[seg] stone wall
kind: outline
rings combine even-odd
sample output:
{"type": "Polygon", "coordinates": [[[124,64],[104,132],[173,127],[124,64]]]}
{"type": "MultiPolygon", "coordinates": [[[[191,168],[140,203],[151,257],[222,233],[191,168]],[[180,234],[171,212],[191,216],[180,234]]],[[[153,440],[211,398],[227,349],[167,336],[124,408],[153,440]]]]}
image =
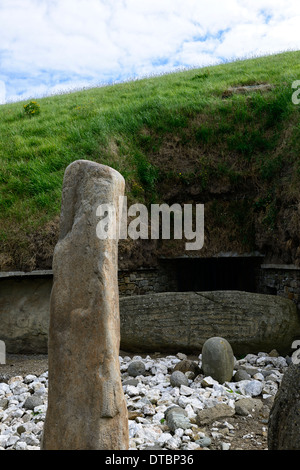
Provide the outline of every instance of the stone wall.
{"type": "Polygon", "coordinates": [[[149,293],[154,293],[176,291],[177,289],[177,285],[176,272],[168,267],[157,267],[159,268],[140,269],[136,271],[119,271],[118,279],[119,285],[119,292],[120,296],[141,295],[149,293]]]}
{"type": "Polygon", "coordinates": [[[259,273],[258,285],[258,289],[260,293],[276,295],[292,300],[297,306],[299,312],[300,310],[300,268],[293,265],[284,265],[266,264],[261,266],[259,273]]]}

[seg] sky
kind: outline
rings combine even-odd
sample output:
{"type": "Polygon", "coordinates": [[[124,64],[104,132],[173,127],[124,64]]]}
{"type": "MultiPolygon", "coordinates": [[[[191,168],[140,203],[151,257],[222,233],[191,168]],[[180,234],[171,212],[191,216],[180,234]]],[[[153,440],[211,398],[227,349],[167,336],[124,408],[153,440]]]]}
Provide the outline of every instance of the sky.
{"type": "Polygon", "coordinates": [[[234,60],[292,50],[300,50],[300,0],[6,0],[0,0],[0,104],[45,96],[151,76],[189,68],[196,68],[234,60]]]}

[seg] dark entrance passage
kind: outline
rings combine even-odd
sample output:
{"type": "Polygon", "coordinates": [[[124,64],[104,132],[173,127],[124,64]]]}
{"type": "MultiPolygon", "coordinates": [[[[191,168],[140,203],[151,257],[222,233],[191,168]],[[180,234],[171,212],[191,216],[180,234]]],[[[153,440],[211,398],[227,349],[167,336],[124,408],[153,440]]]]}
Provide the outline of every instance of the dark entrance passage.
{"type": "Polygon", "coordinates": [[[179,292],[194,291],[235,290],[250,292],[257,292],[258,275],[260,267],[262,261],[262,257],[252,257],[226,257],[194,259],[180,258],[172,261],[173,268],[176,272],[177,282],[179,292]]]}

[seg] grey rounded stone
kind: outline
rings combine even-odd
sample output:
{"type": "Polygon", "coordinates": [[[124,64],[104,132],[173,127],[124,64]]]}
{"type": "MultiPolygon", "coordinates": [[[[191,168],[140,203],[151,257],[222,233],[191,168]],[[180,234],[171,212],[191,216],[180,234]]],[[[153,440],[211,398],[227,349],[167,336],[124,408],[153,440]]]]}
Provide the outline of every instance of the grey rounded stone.
{"type": "Polygon", "coordinates": [[[33,395],[31,396],[29,396],[25,401],[23,407],[28,410],[32,410],[37,406],[39,406],[43,404],[43,400],[39,397],[41,396],[33,395]]]}
{"type": "Polygon", "coordinates": [[[233,378],[235,382],[238,382],[244,380],[250,380],[251,378],[251,377],[245,370],[241,369],[240,369],[238,370],[237,370],[233,378]]]}
{"type": "Polygon", "coordinates": [[[17,433],[20,435],[25,432],[26,432],[26,429],[24,425],[21,425],[17,427],[17,433]]]}
{"type": "Polygon", "coordinates": [[[202,350],[202,367],[203,371],[206,376],[210,376],[221,384],[222,384],[226,381],[231,381],[233,375],[234,361],[234,357],[232,348],[228,341],[224,338],[220,337],[214,337],[207,339],[204,344],[202,350]]]}
{"type": "Polygon", "coordinates": [[[208,447],[210,446],[212,442],[210,438],[205,436],[206,437],[203,437],[195,441],[199,446],[203,448],[204,447],[208,447]]]}
{"type": "Polygon", "coordinates": [[[136,361],[132,361],[128,366],[128,367],[127,371],[130,376],[135,377],[139,376],[140,375],[144,375],[144,374],[146,370],[145,365],[142,361],[138,361],[138,360],[136,361]]]}
{"type": "Polygon", "coordinates": [[[250,396],[251,397],[260,395],[263,387],[261,382],[257,380],[252,380],[245,384],[245,385],[244,389],[246,394],[250,396]]]}
{"type": "Polygon", "coordinates": [[[176,432],[174,431],[179,428],[183,429],[187,429],[191,427],[191,423],[187,415],[187,414],[186,410],[176,405],[169,407],[165,412],[165,416],[167,424],[169,428],[172,432],[176,432]]]}
{"type": "Polygon", "coordinates": [[[182,385],[188,386],[189,384],[188,378],[186,377],[184,373],[178,370],[177,370],[173,372],[170,377],[170,382],[173,387],[179,387],[182,385]]]}

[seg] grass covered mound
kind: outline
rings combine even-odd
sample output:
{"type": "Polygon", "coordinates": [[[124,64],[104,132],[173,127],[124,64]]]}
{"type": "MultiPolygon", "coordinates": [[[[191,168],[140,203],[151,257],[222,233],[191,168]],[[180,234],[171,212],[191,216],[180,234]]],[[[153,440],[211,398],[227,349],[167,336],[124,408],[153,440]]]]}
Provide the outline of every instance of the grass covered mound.
{"type": "MultiPolygon", "coordinates": [[[[300,51],[286,53],[175,73],[111,86],[97,88],[35,100],[3,105],[0,111],[0,269],[34,269],[51,266],[52,251],[56,242],[63,174],[67,165],[77,159],[88,159],[111,166],[120,172],[126,180],[126,193],[129,203],[205,203],[205,247],[198,255],[208,255],[221,251],[246,251],[258,249],[267,254],[271,260],[296,263],[300,260],[299,237],[300,130],[299,123],[300,104],[294,105],[292,83],[300,78],[300,51]]],[[[177,253],[171,242],[164,242],[165,253],[172,255],[177,253]]],[[[161,245],[153,247],[149,240],[148,248],[164,250],[161,245]]]]}

